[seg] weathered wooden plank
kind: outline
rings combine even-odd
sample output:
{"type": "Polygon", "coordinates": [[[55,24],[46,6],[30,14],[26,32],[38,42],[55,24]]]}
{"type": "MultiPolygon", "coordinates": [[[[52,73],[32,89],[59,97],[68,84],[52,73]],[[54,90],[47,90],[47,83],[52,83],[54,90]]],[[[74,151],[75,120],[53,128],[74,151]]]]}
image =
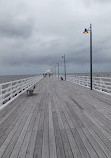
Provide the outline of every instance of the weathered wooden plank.
{"type": "Polygon", "coordinates": [[[49,151],[50,155],[50,158],[57,158],[56,150],[55,137],[54,132],[54,128],[52,114],[51,106],[51,102],[49,99],[49,149],[50,153],[49,151]]]}
{"type": "Polygon", "coordinates": [[[57,113],[58,119],[59,117],[58,122],[60,121],[59,126],[62,140],[64,148],[66,158],[67,157],[73,158],[73,156],[69,141],[68,137],[66,133],[65,126],[62,119],[61,115],[64,113],[62,109],[61,107],[60,109],[60,106],[58,98],[55,96],[55,99],[56,103],[55,108],[57,113]]]}
{"type": "Polygon", "coordinates": [[[40,120],[41,116],[40,118],[41,113],[38,113],[36,119],[33,130],[32,131],[30,139],[26,152],[25,158],[29,158],[33,157],[35,145],[36,139],[38,128],[38,127],[40,120]]]}
{"type": "Polygon", "coordinates": [[[57,116],[56,112],[52,112],[54,127],[55,139],[56,145],[57,157],[60,158],[65,158],[64,147],[63,149],[63,144],[60,132],[58,123],[57,116]]]}
{"type": "MultiPolygon", "coordinates": [[[[34,103],[32,103],[33,105],[31,109],[28,117],[21,132],[15,146],[14,147],[12,152],[10,156],[10,158],[17,158],[18,155],[21,147],[24,139],[26,135],[26,133],[30,124],[31,119],[33,115],[33,113],[35,109],[36,104],[35,106],[34,103]]],[[[31,134],[27,135],[30,136],[30,135],[31,134]]]]}
{"type": "MultiPolygon", "coordinates": [[[[87,130],[87,134],[89,134],[89,135],[87,135],[88,139],[89,139],[91,144],[91,143],[97,154],[102,157],[106,157],[107,153],[103,152],[103,150],[101,149],[101,144],[98,145],[98,143],[96,142],[96,140],[95,141],[93,140],[95,137],[94,137],[94,134],[93,137],[90,135],[89,131],[86,128],[82,128],[84,132],[85,131],[85,135],[87,130]],[[95,148],[95,147],[97,147],[95,148]],[[93,137],[94,137],[94,138],[93,137]],[[100,146],[99,145],[100,145],[100,146]]],[[[73,111],[73,115],[75,115],[76,117],[75,110],[77,112],[77,114],[81,119],[82,113],[80,115],[79,112],[77,112],[77,109],[74,109],[74,111],[71,109],[70,111],[72,112],[73,111]]],[[[83,117],[82,117],[82,120],[84,120],[84,124],[87,121],[83,119],[83,117]]],[[[91,125],[89,124],[89,129],[91,125]]],[[[83,138],[83,136],[80,137],[83,138]]],[[[91,152],[90,155],[91,155],[91,152]]],[[[91,130],[91,131],[93,131],[91,130]]],[[[110,152],[108,151],[108,152],[110,152]]],[[[79,122],[78,122],[79,123],[79,122]]],[[[82,133],[83,134],[83,133],[82,133]]]]}
{"type": "Polygon", "coordinates": [[[68,139],[69,139],[69,141],[72,151],[74,157],[78,158],[82,158],[82,156],[80,152],[74,137],[73,136],[71,130],[73,128],[72,125],[72,121],[71,124],[71,128],[70,125],[69,118],[66,119],[65,114],[63,113],[61,114],[64,124],[68,139]]]}
{"type": "Polygon", "coordinates": [[[21,146],[21,149],[20,149],[18,157],[21,158],[19,157],[24,158],[25,158],[25,157],[29,143],[31,136],[34,126],[36,119],[37,117],[38,119],[37,114],[39,112],[37,112],[39,104],[38,106],[37,101],[35,104],[36,106],[33,113],[30,123],[26,132],[26,134],[23,142],[21,146]]]}
{"type": "MultiPolygon", "coordinates": [[[[21,115],[24,115],[24,113],[26,109],[27,105],[24,105],[20,110],[18,115],[14,115],[16,116],[14,120],[15,121],[10,122],[10,120],[9,121],[10,123],[8,129],[7,127],[6,131],[3,132],[5,133],[0,133],[1,136],[0,141],[0,146],[1,146],[7,137],[8,135],[17,123],[20,118],[21,121],[21,115]]],[[[16,114],[16,113],[15,112],[15,114],[16,114]]]]}
{"type": "Polygon", "coordinates": [[[30,101],[28,100],[29,101],[25,102],[24,106],[20,105],[22,106],[17,106],[19,107],[15,109],[14,112],[15,113],[10,113],[10,117],[9,117],[3,122],[2,123],[0,126],[0,132],[1,130],[0,137],[1,137],[4,132],[12,125],[13,125],[16,119],[17,122],[17,117],[18,119],[21,112],[24,108],[25,106],[25,109],[27,105],[26,104],[30,101]]]}
{"type": "MultiPolygon", "coordinates": [[[[75,119],[74,119],[72,114],[73,112],[74,111],[69,112],[71,111],[68,112],[69,117],[71,120],[73,124],[74,125],[70,125],[74,128],[71,128],[71,130],[76,142],[80,152],[81,152],[82,157],[86,158],[84,157],[90,157],[89,152],[88,154],[87,149],[84,143],[85,143],[81,137],[80,132],[79,132],[81,128],[81,127],[79,128],[76,123],[75,119]]],[[[67,106],[65,108],[66,110],[68,106],[70,106],[68,103],[67,106]]],[[[83,129],[83,124],[82,126],[83,129]]],[[[65,113],[66,115],[66,112],[65,113]]]]}
{"type": "MultiPolygon", "coordinates": [[[[9,112],[8,118],[7,115],[5,116],[4,117],[1,121],[0,127],[0,131],[3,131],[3,133],[5,129],[6,131],[7,126],[8,128],[11,122],[12,124],[12,121],[13,123],[15,116],[16,118],[19,113],[20,109],[22,109],[22,106],[17,106],[12,113],[9,112]]],[[[1,134],[1,133],[0,132],[0,134],[1,134]]]]}
{"type": "MultiPolygon", "coordinates": [[[[82,128],[79,128],[78,131],[80,135],[83,135],[81,137],[83,141],[86,146],[86,148],[87,148],[89,152],[91,157],[98,157],[95,152],[91,145],[90,144],[88,140],[87,142],[87,138],[82,131],[83,130],[79,130],[82,129],[84,127],[81,123],[79,119],[76,120],[79,120],[80,125],[82,125],[82,128]],[[91,155],[91,153],[92,153],[92,154],[91,155]]],[[[65,109],[70,106],[70,104],[68,105],[67,103],[67,107],[65,109]]],[[[78,124],[76,124],[76,129],[78,126],[78,124]]],[[[76,114],[75,116],[77,117],[76,114]]],[[[77,107],[76,106],[76,108],[77,108],[77,107]]],[[[73,113],[73,110],[72,111],[73,113]]],[[[74,122],[74,119],[73,120],[74,122]]],[[[75,123],[76,123],[76,122],[75,121],[75,123]]],[[[83,155],[82,154],[82,156],[83,156],[83,155]]]]}
{"type": "Polygon", "coordinates": [[[48,106],[47,99],[44,100],[46,100],[45,107],[44,112],[45,110],[44,117],[44,125],[43,138],[42,154],[42,158],[49,158],[49,119],[48,106]]]}
{"type": "MultiPolygon", "coordinates": [[[[72,135],[72,131],[70,131],[74,128],[75,128],[70,118],[70,116],[67,112],[66,109],[68,108],[63,105],[65,105],[64,100],[65,99],[61,99],[60,101],[59,97],[58,99],[61,103],[60,104],[61,107],[64,112],[61,113],[62,117],[63,118],[66,131],[66,132],[68,136],[69,140],[72,150],[74,157],[81,158],[83,155],[82,156],[77,145],[75,138],[73,137],[76,137],[72,135]],[[62,102],[63,100],[63,104],[62,102]]],[[[60,97],[65,98],[63,97],[59,94],[58,97],[60,96],[60,97]]]]}
{"type": "Polygon", "coordinates": [[[19,102],[21,102],[26,98],[19,96],[21,97],[15,98],[17,99],[12,102],[12,103],[0,110],[0,119],[1,121],[3,117],[4,118],[7,114],[8,115],[9,112],[13,111],[13,107],[14,109],[17,105],[18,107],[19,102]]]}
{"type": "MultiPolygon", "coordinates": [[[[0,127],[2,123],[4,123],[5,120],[10,118],[8,117],[12,114],[13,115],[12,113],[14,113],[18,107],[20,105],[18,101],[20,100],[17,100],[18,104],[16,103],[15,105],[17,106],[15,106],[11,109],[12,110],[6,111],[6,113],[1,116],[0,121],[0,127]]],[[[24,103],[24,100],[19,101],[22,102],[24,103]]]]}
{"type": "Polygon", "coordinates": [[[44,121],[44,107],[43,102],[43,98],[42,96],[41,101],[40,105],[41,105],[39,110],[41,111],[41,115],[39,124],[37,133],[36,138],[35,145],[34,149],[33,158],[40,157],[42,157],[42,149],[43,139],[43,135],[44,121]]]}
{"type": "Polygon", "coordinates": [[[51,78],[46,77],[37,84],[34,95],[31,97],[27,97],[26,94],[21,95],[17,100],[10,104],[9,107],[5,107],[0,113],[0,157],[5,158],[11,157],[12,158],[29,158],[33,157],[44,158],[74,158],[110,158],[111,152],[111,105],[110,107],[111,98],[110,97],[77,85],[70,83],[64,81],[62,82],[56,78],[49,77],[51,78]],[[22,98],[22,101],[19,99],[22,98]]]}
{"type": "MultiPolygon", "coordinates": [[[[33,119],[34,117],[36,118],[34,124],[34,125],[32,130],[31,131],[32,126],[29,126],[30,130],[29,128],[28,132],[31,132],[31,136],[28,144],[27,150],[24,149],[24,147],[22,152],[26,153],[25,157],[24,157],[23,153],[22,156],[21,154],[22,158],[30,158],[33,157],[34,153],[35,146],[37,134],[38,129],[41,116],[42,112],[41,106],[43,103],[43,97],[42,96],[43,92],[40,91],[38,97],[36,104],[37,106],[36,113],[35,111],[35,116],[33,114],[33,119]]],[[[34,90],[36,91],[39,89],[35,90],[37,89],[34,90]]]]}
{"type": "Polygon", "coordinates": [[[31,107],[29,104],[30,108],[26,109],[25,114],[24,112],[24,116],[23,114],[19,120],[18,120],[13,129],[9,134],[8,136],[2,145],[0,149],[0,158],[1,156],[4,157],[2,156],[7,157],[9,156],[13,149],[13,145],[14,146],[19,136],[20,132],[22,129],[28,117],[28,113],[30,112],[31,108],[31,107]]]}

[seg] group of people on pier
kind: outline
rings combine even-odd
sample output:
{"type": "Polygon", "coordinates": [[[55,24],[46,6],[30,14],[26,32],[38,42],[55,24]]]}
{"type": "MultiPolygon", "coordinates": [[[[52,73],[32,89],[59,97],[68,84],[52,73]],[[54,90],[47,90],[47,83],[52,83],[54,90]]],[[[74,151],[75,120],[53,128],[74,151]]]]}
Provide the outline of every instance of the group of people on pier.
{"type": "Polygon", "coordinates": [[[43,73],[43,77],[49,76],[49,78],[52,74],[53,77],[53,74],[49,73],[43,73]]]}

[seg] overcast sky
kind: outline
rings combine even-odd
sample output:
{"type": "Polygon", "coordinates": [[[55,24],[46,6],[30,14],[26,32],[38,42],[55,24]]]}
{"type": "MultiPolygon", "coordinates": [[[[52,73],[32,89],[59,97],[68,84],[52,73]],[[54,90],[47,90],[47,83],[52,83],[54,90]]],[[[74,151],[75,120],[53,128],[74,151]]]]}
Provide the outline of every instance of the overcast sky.
{"type": "Polygon", "coordinates": [[[32,74],[43,73],[45,70],[50,69],[58,62],[60,62],[60,71],[63,72],[63,59],[60,57],[65,54],[66,56],[67,68],[67,72],[80,73],[89,72],[89,55],[90,34],[83,34],[84,28],[89,28],[91,22],[92,25],[93,37],[93,71],[96,72],[111,71],[111,0],[46,0],[13,0],[15,1],[7,0],[0,0],[0,75],[15,74],[32,74]]]}

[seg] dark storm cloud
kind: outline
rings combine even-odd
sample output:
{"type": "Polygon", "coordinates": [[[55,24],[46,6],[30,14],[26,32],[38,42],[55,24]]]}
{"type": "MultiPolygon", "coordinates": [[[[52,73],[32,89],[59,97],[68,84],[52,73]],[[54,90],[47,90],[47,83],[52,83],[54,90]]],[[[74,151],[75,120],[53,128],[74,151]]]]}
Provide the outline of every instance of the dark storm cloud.
{"type": "MultiPolygon", "coordinates": [[[[45,44],[44,42],[41,44],[42,48],[40,46],[39,55],[36,55],[36,50],[30,51],[26,49],[27,50],[21,51],[20,51],[13,53],[13,58],[10,54],[8,55],[3,57],[2,60],[3,63],[6,63],[7,66],[16,66],[14,67],[21,65],[26,66],[28,65],[29,67],[33,65],[39,65],[41,66],[45,64],[50,67],[51,66],[55,65],[58,62],[63,63],[62,56],[65,53],[66,53],[66,61],[68,66],[70,64],[75,65],[84,65],[90,62],[90,51],[88,43],[87,45],[83,46],[83,43],[76,44],[71,46],[70,49],[64,46],[66,50],[68,50],[69,51],[65,52],[64,49],[60,51],[59,42],[58,44],[56,40],[55,43],[52,39],[52,49],[51,47],[47,48],[48,43],[46,42],[45,44]],[[44,49],[45,47],[45,51],[44,49]]],[[[108,43],[109,39],[108,37],[107,39],[103,40],[100,41],[99,44],[97,42],[97,46],[93,48],[93,63],[98,64],[106,63],[110,63],[109,53],[110,43],[108,43]]],[[[51,45],[51,40],[50,43],[51,45]]]]}
{"type": "Polygon", "coordinates": [[[0,37],[4,37],[2,36],[8,37],[8,35],[10,39],[10,37],[14,38],[13,37],[19,38],[19,37],[23,38],[27,38],[31,36],[33,32],[33,23],[32,19],[29,18],[28,20],[28,18],[24,19],[20,19],[17,17],[5,16],[7,17],[5,17],[1,19],[0,20],[0,37]]]}
{"type": "Polygon", "coordinates": [[[13,56],[13,58],[9,56],[3,58],[3,62],[6,63],[7,66],[13,66],[26,65],[30,65],[28,66],[33,65],[41,65],[41,66],[45,64],[49,65],[50,66],[51,66],[56,63],[58,63],[56,62],[60,59],[59,57],[57,61],[57,57],[56,54],[54,55],[39,56],[41,55],[37,56],[39,57],[29,55],[27,57],[26,55],[18,56],[14,55],[16,56],[13,56]]]}
{"type": "Polygon", "coordinates": [[[15,73],[25,73],[32,72],[30,73],[45,71],[45,69],[49,69],[53,66],[58,62],[63,66],[63,62],[62,55],[66,54],[67,70],[72,72],[89,71],[90,53],[89,43],[90,39],[90,34],[84,35],[83,32],[84,28],[89,28],[90,23],[92,23],[93,33],[93,59],[94,69],[99,71],[100,64],[104,71],[110,70],[111,64],[110,65],[111,53],[111,37],[110,32],[111,24],[110,20],[111,10],[111,2],[108,0],[82,0],[78,1],[74,0],[66,1],[68,0],[40,0],[36,1],[26,0],[17,0],[13,2],[9,0],[2,0],[0,3],[0,64],[2,71],[0,72],[15,73]]]}

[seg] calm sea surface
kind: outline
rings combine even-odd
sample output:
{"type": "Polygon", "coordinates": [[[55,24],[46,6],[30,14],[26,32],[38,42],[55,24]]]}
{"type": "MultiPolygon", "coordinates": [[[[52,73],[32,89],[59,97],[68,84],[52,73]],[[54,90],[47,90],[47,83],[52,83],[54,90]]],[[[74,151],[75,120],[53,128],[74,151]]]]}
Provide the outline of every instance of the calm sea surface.
{"type": "MultiPolygon", "coordinates": [[[[6,76],[0,76],[0,83],[3,83],[16,80],[22,79],[30,77],[36,76],[38,75],[8,75],[6,76]]],[[[102,72],[98,73],[93,73],[93,76],[100,77],[111,77],[111,72],[102,72]]],[[[72,73],[69,75],[78,75],[87,76],[90,74],[86,73],[72,73]]]]}
{"type": "MultiPolygon", "coordinates": [[[[92,76],[99,77],[110,77],[111,79],[111,72],[97,72],[92,74],[94,75],[92,76]]],[[[85,76],[89,76],[91,74],[87,73],[75,73],[73,74],[73,73],[69,75],[72,75],[85,76]]]]}
{"type": "MultiPolygon", "coordinates": [[[[6,76],[0,76],[0,83],[3,83],[16,80],[22,79],[35,76],[35,75],[10,75],[6,76]]],[[[37,76],[38,75],[36,75],[36,76],[37,76]]]]}

